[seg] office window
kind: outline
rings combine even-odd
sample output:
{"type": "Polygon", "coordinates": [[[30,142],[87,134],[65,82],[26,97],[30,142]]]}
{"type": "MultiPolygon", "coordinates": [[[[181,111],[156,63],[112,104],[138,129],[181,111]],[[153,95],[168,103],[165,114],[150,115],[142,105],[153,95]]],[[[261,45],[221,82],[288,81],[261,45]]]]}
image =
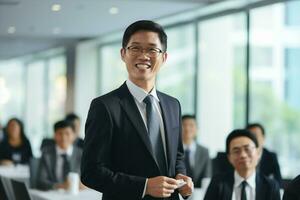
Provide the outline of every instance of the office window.
{"type": "Polygon", "coordinates": [[[260,122],[266,127],[266,146],[278,154],[282,173],[284,177],[294,177],[299,173],[300,157],[300,149],[298,144],[300,139],[299,131],[300,127],[299,123],[300,111],[299,96],[300,98],[299,82],[300,72],[299,68],[300,62],[300,54],[299,28],[294,30],[288,30],[283,23],[284,11],[287,4],[282,3],[255,9],[250,13],[251,20],[250,29],[250,44],[252,48],[258,45],[261,47],[272,48],[273,53],[271,66],[267,68],[259,68],[255,67],[256,59],[261,59],[258,54],[250,52],[251,57],[250,70],[250,117],[249,115],[250,122],[260,122]],[[259,30],[256,25],[264,15],[260,15],[265,12],[272,13],[267,19],[271,22],[265,27],[270,27],[263,31],[259,30]],[[278,20],[278,16],[281,16],[282,20],[278,20]],[[289,46],[293,46],[293,48],[286,48],[289,46]]]}
{"type": "Polygon", "coordinates": [[[198,117],[200,132],[200,141],[208,145],[212,153],[225,150],[225,138],[229,132],[236,128],[240,128],[245,126],[246,112],[246,73],[245,58],[246,53],[245,49],[246,39],[246,19],[244,14],[236,14],[205,21],[199,23],[199,44],[198,96],[198,117]],[[239,29],[236,28],[237,20],[239,23],[239,29]],[[242,22],[244,22],[242,27],[242,22]]]}
{"type": "Polygon", "coordinates": [[[13,117],[17,117],[23,120],[24,114],[24,104],[25,92],[24,75],[25,71],[22,62],[17,60],[11,60],[7,61],[1,61],[0,64],[0,123],[4,126],[9,119],[13,117]]]}
{"type": "Polygon", "coordinates": [[[186,25],[184,26],[178,26],[175,28],[167,29],[166,32],[168,36],[168,57],[166,63],[162,66],[158,75],[157,86],[159,90],[177,98],[180,102],[182,107],[182,114],[195,114],[195,80],[196,76],[195,71],[195,29],[193,25],[186,25]]]}
{"type": "Polygon", "coordinates": [[[47,91],[45,88],[45,86],[47,83],[45,76],[46,76],[46,67],[45,62],[40,60],[38,61],[34,61],[28,64],[26,68],[26,107],[25,105],[26,113],[25,121],[26,127],[26,132],[29,137],[30,135],[30,142],[36,155],[39,148],[40,142],[44,136],[48,135],[47,124],[47,95],[46,97],[47,91]]]}
{"type": "Polygon", "coordinates": [[[285,22],[287,26],[300,26],[300,11],[299,13],[300,7],[300,1],[296,0],[288,2],[285,5],[285,22]]]}
{"type": "Polygon", "coordinates": [[[252,47],[250,51],[252,56],[251,55],[252,60],[250,61],[253,67],[262,68],[266,67],[270,67],[272,66],[273,58],[273,49],[270,47],[252,47]]]}
{"type": "Polygon", "coordinates": [[[48,81],[47,85],[48,89],[48,95],[47,93],[48,99],[48,132],[52,137],[53,129],[53,124],[58,120],[62,120],[65,116],[65,112],[66,92],[67,88],[66,73],[66,63],[65,56],[62,55],[60,56],[51,57],[48,61],[47,66],[48,64],[48,81]]]}
{"type": "Polygon", "coordinates": [[[127,78],[127,72],[125,63],[121,60],[120,50],[121,48],[121,42],[116,42],[118,43],[114,44],[102,46],[101,45],[99,53],[100,59],[100,76],[99,74],[100,80],[99,79],[100,92],[102,94],[104,94],[118,88],[127,78]]]}

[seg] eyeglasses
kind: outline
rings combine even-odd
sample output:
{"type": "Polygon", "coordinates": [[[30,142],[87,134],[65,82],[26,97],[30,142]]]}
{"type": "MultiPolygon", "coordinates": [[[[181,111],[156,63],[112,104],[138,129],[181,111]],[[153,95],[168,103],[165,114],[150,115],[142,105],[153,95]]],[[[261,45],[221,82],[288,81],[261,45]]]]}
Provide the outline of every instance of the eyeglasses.
{"type": "Polygon", "coordinates": [[[136,56],[141,55],[144,51],[145,50],[146,55],[147,55],[152,58],[158,57],[162,52],[163,54],[163,51],[161,49],[157,48],[143,48],[140,46],[130,46],[126,48],[131,56],[136,56]]]}
{"type": "Polygon", "coordinates": [[[236,157],[240,156],[243,151],[246,151],[244,152],[248,155],[252,155],[252,154],[256,148],[257,147],[251,146],[243,146],[245,147],[233,148],[233,150],[231,150],[230,154],[231,154],[236,157]]]}

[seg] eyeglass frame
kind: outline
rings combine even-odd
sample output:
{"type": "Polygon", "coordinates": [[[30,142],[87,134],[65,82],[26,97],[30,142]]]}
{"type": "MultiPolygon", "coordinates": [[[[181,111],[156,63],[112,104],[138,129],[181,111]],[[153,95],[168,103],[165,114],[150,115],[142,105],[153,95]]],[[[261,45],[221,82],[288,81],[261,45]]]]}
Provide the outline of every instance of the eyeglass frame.
{"type": "Polygon", "coordinates": [[[156,58],[161,54],[166,52],[158,48],[154,47],[143,48],[140,46],[134,45],[132,45],[127,47],[124,49],[129,50],[129,54],[133,56],[137,56],[143,54],[145,49],[145,54],[152,58],[156,58]],[[155,55],[151,55],[151,50],[157,50],[156,52],[152,52],[155,53],[155,55]],[[135,51],[134,52],[132,48],[133,48],[135,47],[139,49],[135,51]]]}
{"type": "Polygon", "coordinates": [[[249,155],[249,156],[253,154],[255,148],[256,150],[257,148],[258,147],[251,145],[244,145],[246,146],[238,147],[234,147],[233,150],[230,150],[230,154],[234,156],[235,157],[236,157],[240,156],[243,151],[248,155],[249,155]]]}

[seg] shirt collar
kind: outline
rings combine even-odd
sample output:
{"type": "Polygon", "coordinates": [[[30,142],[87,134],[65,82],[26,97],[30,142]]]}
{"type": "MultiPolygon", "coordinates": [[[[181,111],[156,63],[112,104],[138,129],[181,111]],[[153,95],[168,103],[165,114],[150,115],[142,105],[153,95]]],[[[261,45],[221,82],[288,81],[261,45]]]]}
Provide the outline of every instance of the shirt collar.
{"type": "Polygon", "coordinates": [[[70,157],[72,155],[73,149],[73,145],[70,146],[66,149],[68,150],[64,150],[62,149],[57,145],[56,144],[56,149],[57,155],[68,154],[66,155],[70,157]]]}
{"type": "Polygon", "coordinates": [[[245,180],[249,186],[254,189],[255,189],[256,183],[255,184],[256,171],[254,171],[250,177],[249,176],[247,180],[246,178],[246,180],[238,174],[236,170],[235,169],[234,176],[234,187],[239,187],[241,183],[245,180]]]}
{"type": "Polygon", "coordinates": [[[188,149],[191,151],[189,152],[194,152],[196,149],[196,142],[194,141],[189,145],[187,145],[183,144],[184,150],[188,149]]]}
{"type": "Polygon", "coordinates": [[[159,98],[158,98],[155,86],[153,88],[150,93],[149,93],[135,84],[130,80],[128,79],[126,82],[126,84],[130,92],[136,100],[140,103],[142,103],[145,97],[150,94],[158,101],[159,101],[159,98]]]}

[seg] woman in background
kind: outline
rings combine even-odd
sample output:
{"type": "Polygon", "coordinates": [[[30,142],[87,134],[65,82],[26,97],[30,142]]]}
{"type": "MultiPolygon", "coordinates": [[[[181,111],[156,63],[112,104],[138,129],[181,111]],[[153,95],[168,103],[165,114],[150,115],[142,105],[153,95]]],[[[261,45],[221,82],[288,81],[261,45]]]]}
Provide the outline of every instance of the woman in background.
{"type": "Polygon", "coordinates": [[[32,156],[32,152],[30,143],[26,136],[25,136],[23,124],[20,119],[15,118],[13,118],[8,121],[5,131],[6,136],[4,140],[0,143],[0,163],[1,165],[22,164],[28,164],[30,159],[32,156]]]}

